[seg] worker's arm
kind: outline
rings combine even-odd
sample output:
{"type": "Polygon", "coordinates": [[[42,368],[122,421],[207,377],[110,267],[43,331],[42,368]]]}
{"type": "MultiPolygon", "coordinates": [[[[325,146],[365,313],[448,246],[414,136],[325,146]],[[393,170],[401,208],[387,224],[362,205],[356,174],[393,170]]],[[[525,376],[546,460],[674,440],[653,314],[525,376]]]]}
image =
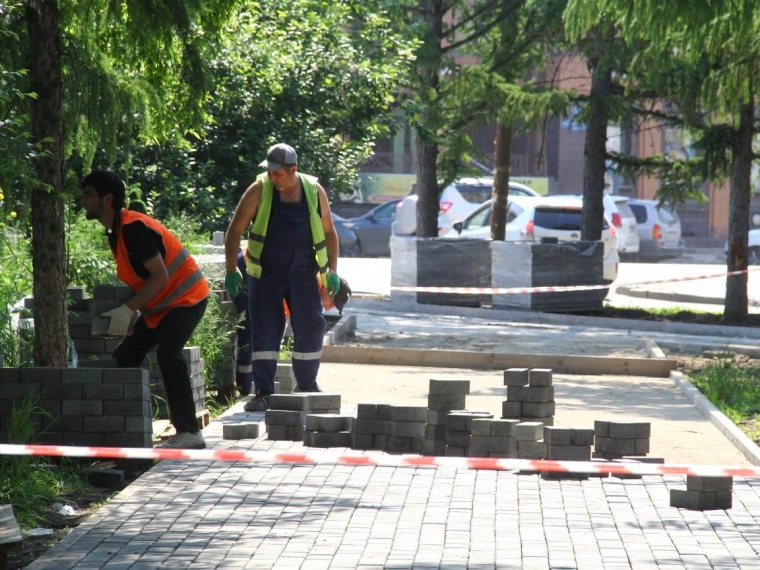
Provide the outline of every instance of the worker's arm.
{"type": "Polygon", "coordinates": [[[322,186],[317,183],[318,194],[320,202],[321,216],[322,224],[325,236],[328,259],[328,268],[334,272],[337,272],[337,266],[339,254],[339,241],[331,214],[331,210],[326,192],[322,186]]]}
{"type": "Polygon", "coordinates": [[[237,256],[242,235],[255,216],[260,202],[261,196],[262,186],[260,182],[256,181],[246,189],[238,204],[228,227],[225,237],[225,263],[227,272],[232,272],[237,270],[237,256]]]}
{"type": "Polygon", "coordinates": [[[133,311],[137,311],[143,307],[166,287],[169,281],[168,271],[163,258],[159,253],[150,259],[142,263],[145,268],[149,273],[149,277],[145,281],[143,286],[125,305],[133,311]]]}

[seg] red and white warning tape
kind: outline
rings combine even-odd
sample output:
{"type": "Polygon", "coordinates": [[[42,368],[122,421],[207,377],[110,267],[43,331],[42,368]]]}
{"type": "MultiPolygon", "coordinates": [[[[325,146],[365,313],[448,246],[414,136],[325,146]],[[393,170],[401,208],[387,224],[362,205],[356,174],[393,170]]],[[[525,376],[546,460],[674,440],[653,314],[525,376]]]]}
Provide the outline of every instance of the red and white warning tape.
{"type": "Polygon", "coordinates": [[[597,473],[619,475],[684,475],[760,477],[760,466],[690,465],[639,463],[594,462],[488,458],[443,457],[378,454],[367,455],[323,452],[319,454],[258,451],[218,450],[188,450],[147,448],[88,447],[0,444],[0,455],[74,457],[88,457],[102,459],[194,460],[261,463],[320,464],[389,467],[450,467],[483,470],[510,470],[592,474],[597,473]]]}
{"type": "MultiPolygon", "coordinates": [[[[614,284],[599,284],[599,285],[557,286],[500,288],[488,287],[454,287],[432,286],[392,286],[391,289],[396,291],[459,294],[517,294],[576,291],[606,289],[614,284]]],[[[760,269],[760,267],[754,267],[746,270],[677,278],[621,284],[614,285],[619,286],[634,287],[648,285],[689,281],[737,275],[760,269]]]]}

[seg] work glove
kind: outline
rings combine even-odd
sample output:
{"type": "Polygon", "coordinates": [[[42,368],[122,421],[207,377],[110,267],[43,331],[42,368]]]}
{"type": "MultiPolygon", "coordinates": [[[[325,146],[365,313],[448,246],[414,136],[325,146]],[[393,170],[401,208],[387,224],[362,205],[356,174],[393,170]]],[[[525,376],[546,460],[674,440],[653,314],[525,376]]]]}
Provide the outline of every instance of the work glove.
{"type": "Polygon", "coordinates": [[[235,270],[226,272],[224,285],[230,296],[233,298],[237,296],[240,290],[241,286],[243,282],[243,277],[239,271],[236,268],[235,270]]]}
{"type": "Polygon", "coordinates": [[[133,316],[135,312],[124,304],[123,304],[116,308],[101,314],[102,317],[106,317],[110,319],[109,325],[107,333],[109,336],[122,337],[126,335],[129,329],[133,316]]]}
{"type": "Polygon", "coordinates": [[[340,278],[337,273],[331,270],[328,270],[326,276],[325,283],[325,287],[329,296],[334,297],[338,292],[340,288],[340,278]]]}

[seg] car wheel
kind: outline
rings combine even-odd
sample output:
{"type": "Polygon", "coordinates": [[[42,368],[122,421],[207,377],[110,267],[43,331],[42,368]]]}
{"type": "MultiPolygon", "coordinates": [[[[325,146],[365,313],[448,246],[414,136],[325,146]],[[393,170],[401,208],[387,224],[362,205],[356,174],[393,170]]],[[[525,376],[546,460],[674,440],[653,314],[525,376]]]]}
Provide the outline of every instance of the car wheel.
{"type": "Polygon", "coordinates": [[[748,261],[749,265],[760,265],[760,247],[750,247],[748,253],[748,261]]]}
{"type": "Polygon", "coordinates": [[[353,252],[353,257],[363,257],[362,249],[361,244],[359,240],[357,240],[353,252]]]}

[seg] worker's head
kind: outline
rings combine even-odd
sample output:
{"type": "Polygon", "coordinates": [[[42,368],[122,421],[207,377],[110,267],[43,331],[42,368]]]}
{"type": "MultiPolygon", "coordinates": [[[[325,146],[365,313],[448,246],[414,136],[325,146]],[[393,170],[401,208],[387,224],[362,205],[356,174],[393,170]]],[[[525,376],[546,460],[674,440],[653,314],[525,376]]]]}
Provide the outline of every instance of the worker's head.
{"type": "Polygon", "coordinates": [[[266,169],[269,177],[275,187],[279,190],[283,190],[283,184],[289,182],[296,174],[298,157],[294,148],[281,142],[270,147],[267,152],[266,159],[259,164],[260,167],[266,169]]]}
{"type": "Polygon", "coordinates": [[[85,209],[88,219],[96,219],[100,217],[98,209],[110,203],[110,207],[117,211],[124,207],[125,199],[125,187],[124,183],[118,175],[111,171],[98,170],[93,171],[84,178],[80,184],[82,191],[82,195],[80,199],[80,203],[85,209]],[[97,196],[98,200],[94,201],[91,199],[97,196]],[[105,199],[110,196],[109,200],[105,199]]]}

